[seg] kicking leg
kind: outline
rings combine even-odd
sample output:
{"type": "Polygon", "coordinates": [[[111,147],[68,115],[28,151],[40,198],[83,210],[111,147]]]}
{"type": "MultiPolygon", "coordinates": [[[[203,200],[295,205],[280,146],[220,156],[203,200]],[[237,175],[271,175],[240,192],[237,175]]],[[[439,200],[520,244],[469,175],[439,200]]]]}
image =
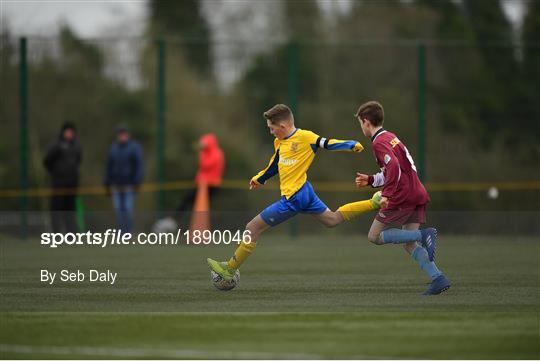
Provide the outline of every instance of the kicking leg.
{"type": "Polygon", "coordinates": [[[270,227],[262,218],[260,214],[254,218],[247,224],[245,229],[250,233],[251,238],[251,242],[252,242],[256,243],[259,237],[264,231],[270,227]]]}
{"type": "Polygon", "coordinates": [[[284,196],[283,198],[269,206],[247,224],[245,230],[249,232],[249,237],[246,235],[245,239],[238,246],[233,256],[228,262],[220,263],[210,259],[207,260],[210,266],[213,270],[228,280],[229,276],[223,275],[215,269],[219,265],[230,272],[231,278],[234,273],[242,264],[255,250],[260,234],[270,227],[275,226],[283,222],[296,215],[298,213],[291,206],[284,196]]]}
{"type": "Polygon", "coordinates": [[[231,280],[236,271],[249,256],[255,251],[258,239],[261,233],[270,227],[262,218],[260,214],[259,214],[250,221],[246,226],[245,230],[249,232],[245,239],[243,239],[228,262],[219,262],[210,258],[206,259],[208,264],[212,270],[220,275],[226,280],[231,280]]]}
{"type": "Polygon", "coordinates": [[[227,263],[227,267],[234,269],[238,269],[241,265],[255,250],[259,236],[263,232],[270,227],[262,218],[259,214],[249,222],[246,226],[245,230],[249,232],[248,235],[237,248],[234,254],[227,263]]]}

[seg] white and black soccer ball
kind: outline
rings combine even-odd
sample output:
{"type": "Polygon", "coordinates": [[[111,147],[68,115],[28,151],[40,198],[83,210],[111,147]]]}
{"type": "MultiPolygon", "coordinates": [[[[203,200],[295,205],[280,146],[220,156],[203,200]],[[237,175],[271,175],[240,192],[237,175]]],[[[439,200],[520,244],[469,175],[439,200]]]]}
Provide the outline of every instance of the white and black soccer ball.
{"type": "Polygon", "coordinates": [[[231,290],[237,286],[240,280],[240,271],[238,270],[237,269],[232,279],[228,281],[213,271],[210,272],[210,278],[212,283],[216,288],[220,290],[225,291],[231,290]]]}

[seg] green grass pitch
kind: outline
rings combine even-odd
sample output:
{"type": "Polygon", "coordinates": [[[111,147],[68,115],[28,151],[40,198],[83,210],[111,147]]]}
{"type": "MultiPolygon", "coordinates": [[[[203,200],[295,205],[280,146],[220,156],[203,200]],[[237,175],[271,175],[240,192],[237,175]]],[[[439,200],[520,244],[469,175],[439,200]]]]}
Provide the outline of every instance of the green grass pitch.
{"type": "Polygon", "coordinates": [[[257,250],[243,268],[239,288],[229,292],[216,291],[210,283],[205,257],[224,258],[233,251],[234,246],[204,247],[168,246],[108,248],[104,249],[68,247],[49,249],[32,242],[1,240],[0,309],[0,358],[297,358],[540,358],[540,239],[514,237],[441,237],[437,262],[454,284],[451,290],[438,297],[420,297],[429,281],[399,246],[372,246],[363,237],[343,236],[331,231],[322,231],[320,236],[302,236],[295,240],[270,234],[262,238],[257,250]],[[38,281],[41,269],[110,269],[119,273],[115,286],[84,283],[47,286],[38,281]]]}

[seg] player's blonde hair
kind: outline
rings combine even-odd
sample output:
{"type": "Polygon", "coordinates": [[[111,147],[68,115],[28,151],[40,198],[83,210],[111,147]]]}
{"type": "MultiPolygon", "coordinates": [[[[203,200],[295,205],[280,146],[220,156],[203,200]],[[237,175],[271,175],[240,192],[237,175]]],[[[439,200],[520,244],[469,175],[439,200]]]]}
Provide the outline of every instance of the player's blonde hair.
{"type": "Polygon", "coordinates": [[[359,117],[361,119],[366,119],[374,126],[379,126],[383,124],[384,120],[384,110],[382,106],[379,102],[375,101],[368,101],[360,106],[358,110],[355,115],[355,117],[359,117]]]}
{"type": "Polygon", "coordinates": [[[291,109],[287,105],[283,104],[277,104],[262,114],[268,121],[273,124],[277,124],[283,122],[294,122],[294,118],[291,109]]]}

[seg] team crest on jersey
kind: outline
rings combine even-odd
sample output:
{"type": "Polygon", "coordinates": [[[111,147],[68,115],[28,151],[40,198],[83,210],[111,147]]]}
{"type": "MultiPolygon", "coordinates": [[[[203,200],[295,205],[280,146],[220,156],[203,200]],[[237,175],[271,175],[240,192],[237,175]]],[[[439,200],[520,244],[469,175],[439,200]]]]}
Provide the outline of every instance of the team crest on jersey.
{"type": "Polygon", "coordinates": [[[400,142],[400,140],[396,137],[390,141],[390,143],[393,149],[394,147],[395,149],[395,145],[396,147],[400,142]]]}
{"type": "Polygon", "coordinates": [[[384,159],[384,163],[387,164],[388,164],[388,163],[391,159],[391,157],[387,154],[385,154],[384,159]]]}
{"type": "Polygon", "coordinates": [[[291,145],[291,151],[296,152],[298,149],[298,143],[293,142],[291,145]]]}

